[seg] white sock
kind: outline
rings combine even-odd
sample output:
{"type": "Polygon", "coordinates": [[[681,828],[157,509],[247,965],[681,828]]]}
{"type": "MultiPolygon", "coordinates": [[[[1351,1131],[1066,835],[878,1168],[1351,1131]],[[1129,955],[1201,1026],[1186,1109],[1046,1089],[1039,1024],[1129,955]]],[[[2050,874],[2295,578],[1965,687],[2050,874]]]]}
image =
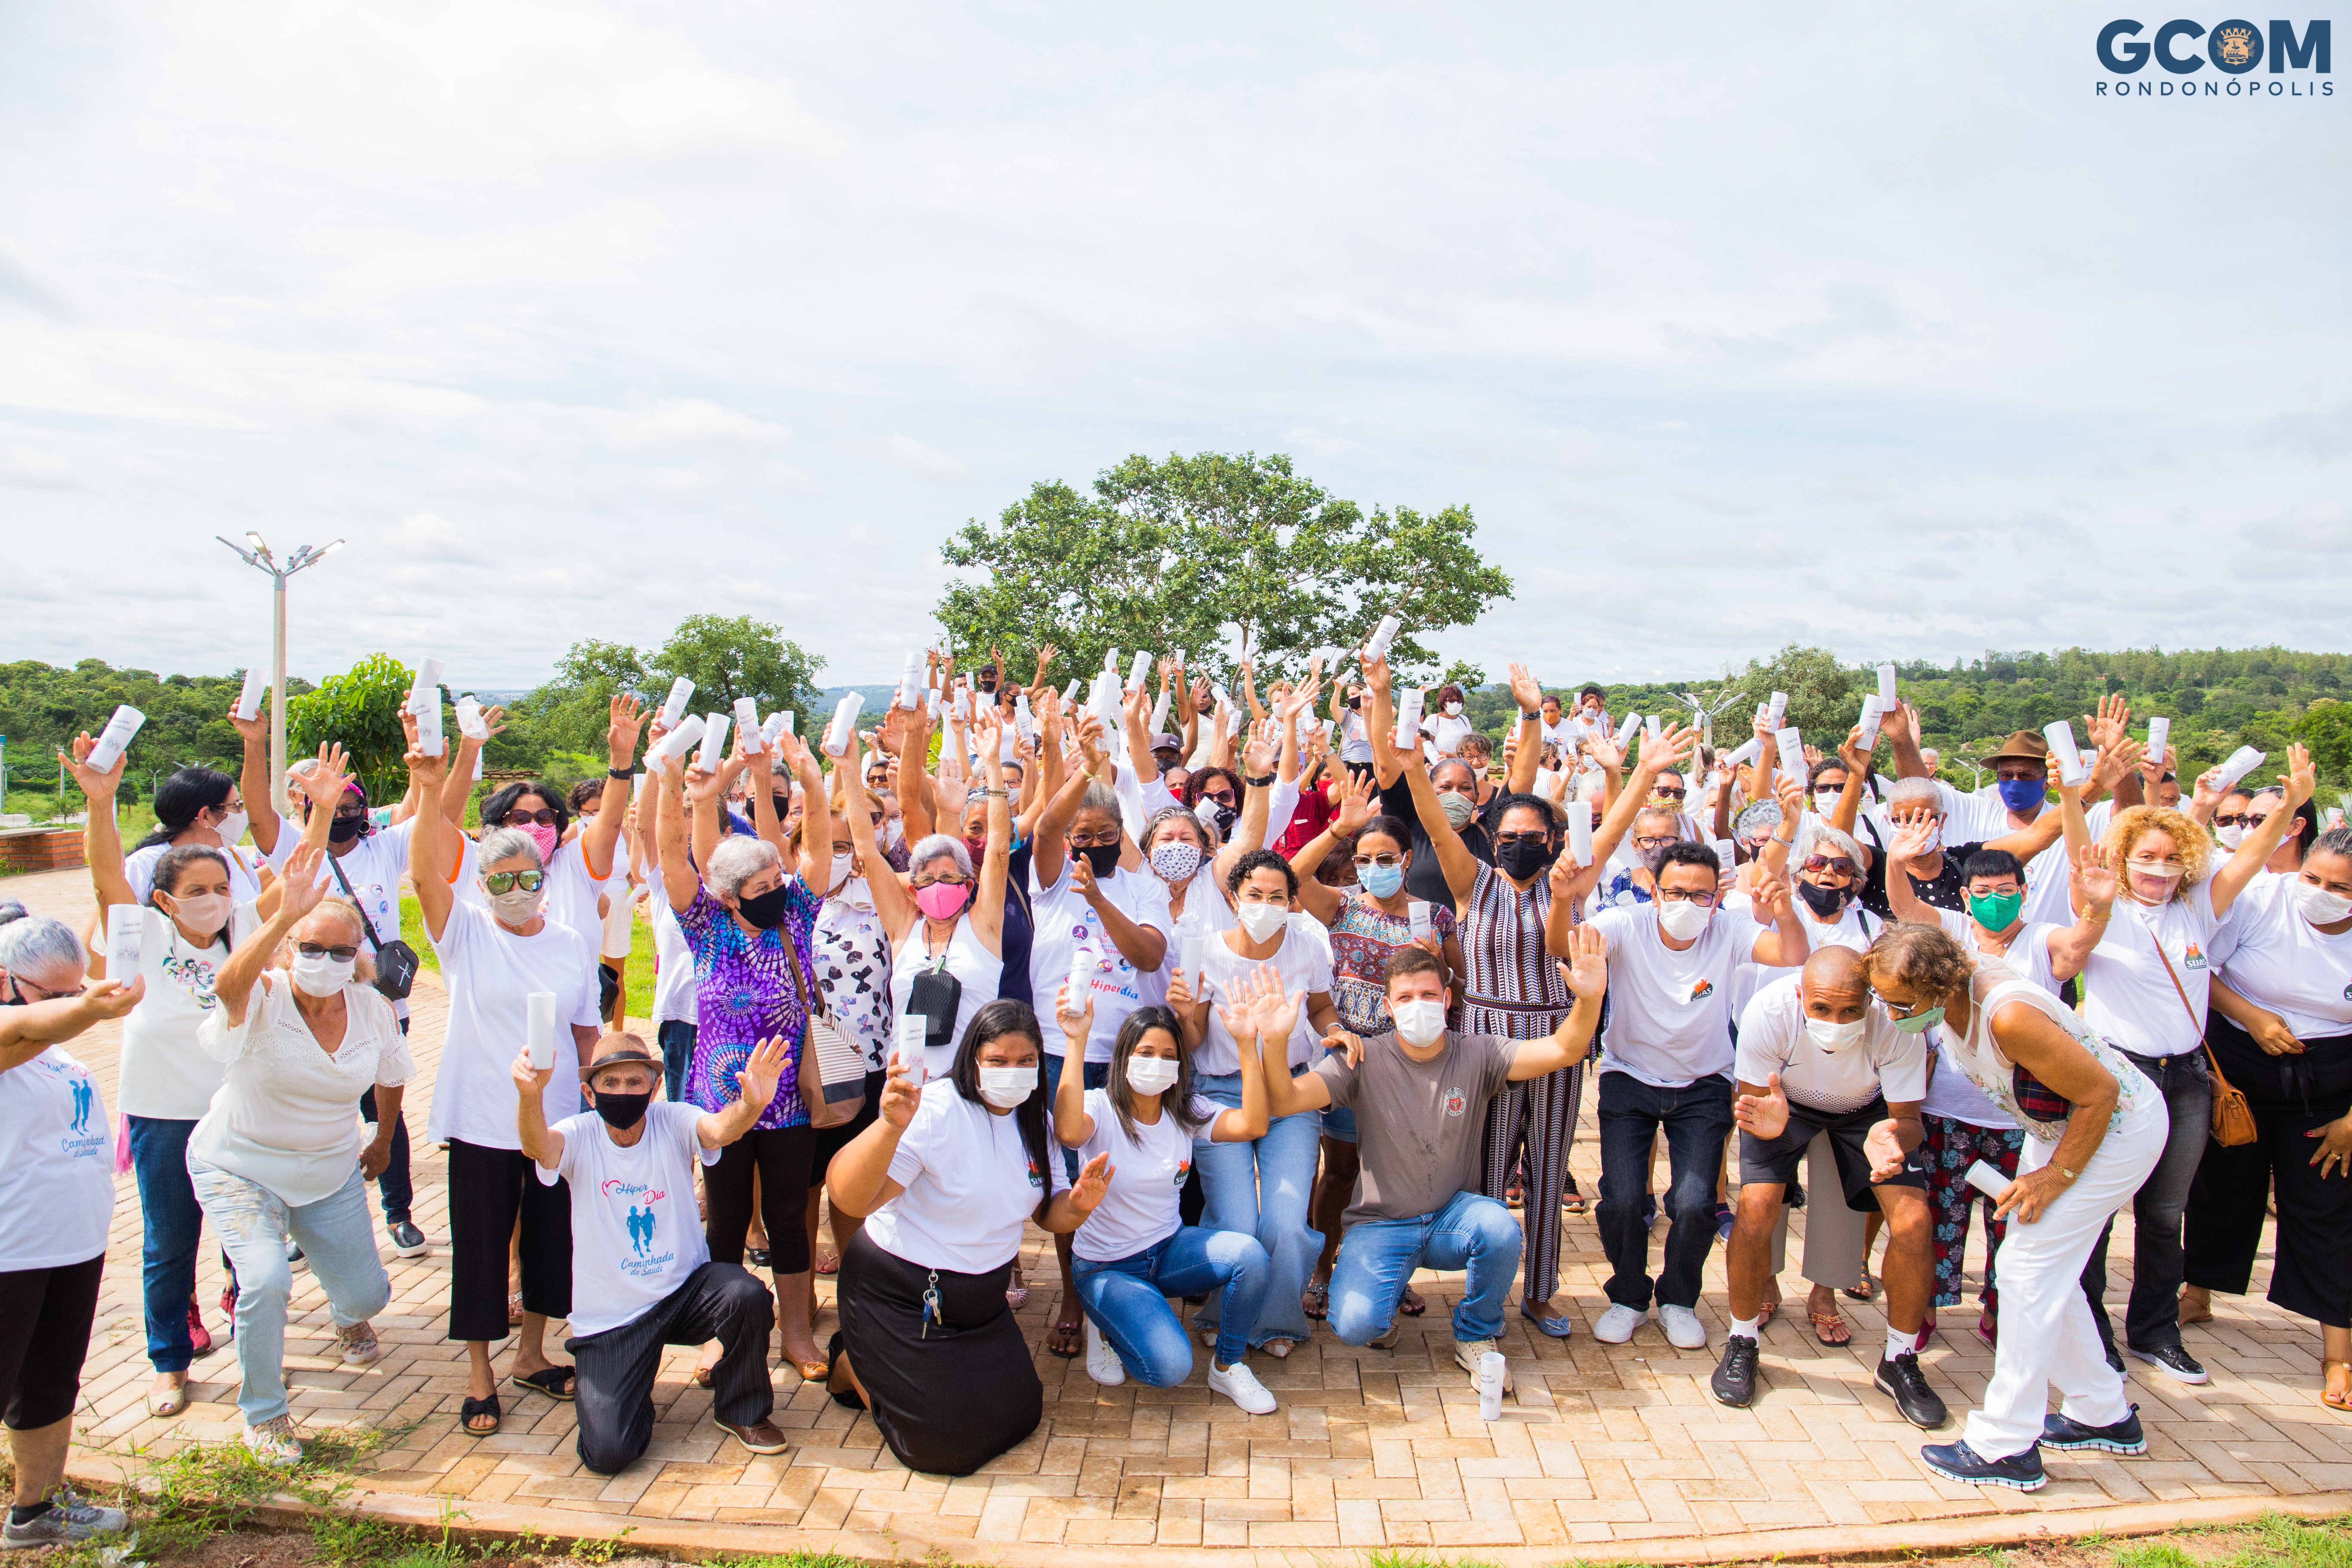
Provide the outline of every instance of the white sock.
{"type": "Polygon", "coordinates": [[[1891,1361],[1900,1354],[1916,1352],[1921,1336],[1917,1333],[1906,1334],[1889,1328],[1887,1338],[1886,1359],[1891,1361]]]}
{"type": "Polygon", "coordinates": [[[1730,1326],[1730,1333],[1735,1336],[1741,1336],[1760,1340],[1760,1314],[1759,1318],[1735,1319],[1730,1326]]]}

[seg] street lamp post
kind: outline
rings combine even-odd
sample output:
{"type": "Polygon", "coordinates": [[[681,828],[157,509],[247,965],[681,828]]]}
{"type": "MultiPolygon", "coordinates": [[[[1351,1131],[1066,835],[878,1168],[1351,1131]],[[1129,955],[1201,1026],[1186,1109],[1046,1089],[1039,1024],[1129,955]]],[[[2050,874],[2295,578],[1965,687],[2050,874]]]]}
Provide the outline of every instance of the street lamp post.
{"type": "Polygon", "coordinates": [[[299,548],[282,566],[277,563],[258,532],[248,531],[246,536],[251,548],[241,547],[221,536],[215,536],[247,563],[270,575],[273,581],[273,637],[270,724],[271,798],[280,816],[288,811],[285,779],[288,763],[285,719],[286,647],[286,579],[341,547],[345,542],[340,538],[322,548],[307,545],[299,548]]]}

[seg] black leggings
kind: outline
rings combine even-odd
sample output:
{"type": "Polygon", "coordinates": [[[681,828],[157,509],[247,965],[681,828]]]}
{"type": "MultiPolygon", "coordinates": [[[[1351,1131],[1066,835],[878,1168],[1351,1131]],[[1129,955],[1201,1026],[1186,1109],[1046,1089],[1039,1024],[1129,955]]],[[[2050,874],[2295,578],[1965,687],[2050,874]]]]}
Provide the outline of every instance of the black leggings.
{"type": "Polygon", "coordinates": [[[803,1273],[811,1268],[809,1239],[805,1228],[805,1206],[816,1135],[814,1128],[805,1126],[752,1131],[721,1151],[719,1161],[706,1170],[706,1237],[711,1257],[715,1261],[740,1264],[752,1211],[754,1170],[759,1176],[760,1211],[768,1235],[772,1271],[778,1276],[803,1273]]]}
{"type": "Polygon", "coordinates": [[[508,1249],[520,1220],[520,1261],[523,1310],[556,1320],[568,1318],[572,1304],[571,1194],[566,1182],[541,1183],[530,1158],[517,1150],[488,1148],[452,1138],[447,1143],[447,1210],[451,1241],[450,1341],[497,1342],[508,1338],[508,1249]]]}
{"type": "Polygon", "coordinates": [[[79,1264],[0,1272],[0,1404],[9,1430],[36,1431],[68,1418],[73,1413],[100,1292],[104,1253],[79,1264]]]}

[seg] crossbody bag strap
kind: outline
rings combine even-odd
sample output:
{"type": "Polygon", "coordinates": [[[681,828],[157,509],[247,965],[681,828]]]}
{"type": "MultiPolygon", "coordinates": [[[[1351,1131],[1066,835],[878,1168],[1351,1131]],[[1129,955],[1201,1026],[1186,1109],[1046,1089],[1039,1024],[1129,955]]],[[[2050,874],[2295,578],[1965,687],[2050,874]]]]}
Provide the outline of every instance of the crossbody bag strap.
{"type": "MultiPolygon", "coordinates": [[[[2151,930],[2151,939],[2159,958],[2191,1022],[2193,1030],[2198,1028],[2198,1022],[2193,1005],[2186,995],[2185,991],[2163,947],[2160,932],[2151,930]]],[[[2198,1029],[2201,1038],[2202,1029],[2198,1029]]]]}
{"type": "Polygon", "coordinates": [[[338,860],[330,851],[327,856],[331,869],[346,896],[362,913],[363,929],[373,951],[380,954],[383,947],[381,940],[375,933],[372,916],[362,906],[341,868],[338,860]]]}

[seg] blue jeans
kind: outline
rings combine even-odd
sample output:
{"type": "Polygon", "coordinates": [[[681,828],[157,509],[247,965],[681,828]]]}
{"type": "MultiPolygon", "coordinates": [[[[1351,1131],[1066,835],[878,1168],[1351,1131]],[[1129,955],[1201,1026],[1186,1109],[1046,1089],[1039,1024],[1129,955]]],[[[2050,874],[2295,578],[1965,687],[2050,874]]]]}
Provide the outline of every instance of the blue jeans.
{"type": "MultiPolygon", "coordinates": [[[[1305,1112],[1274,1119],[1265,1135],[1254,1142],[1195,1142],[1193,1161],[1202,1179],[1205,1203],[1200,1224],[1206,1228],[1254,1235],[1270,1258],[1269,1278],[1255,1320],[1240,1326],[1250,1345],[1259,1348],[1276,1338],[1305,1342],[1312,1331],[1300,1299],[1322,1244],[1321,1235],[1308,1226],[1308,1209],[1319,1153],[1321,1125],[1320,1112],[1305,1112]]],[[[1239,1072],[1197,1079],[1195,1091],[1214,1104],[1235,1109],[1241,1105],[1239,1072]]],[[[1196,1330],[1222,1329],[1222,1303],[1215,1293],[1194,1317],[1196,1330]]]]}
{"type": "Polygon", "coordinates": [[[242,1380],[238,1406],[248,1426],[289,1413],[282,1372],[284,1336],[293,1279],[284,1246],[289,1235],[300,1246],[325,1293],[338,1330],[368,1321],[389,1303],[389,1279],[377,1255],[365,1184],[355,1160],[346,1182],[332,1195],[296,1207],[256,1183],[192,1157],[187,1168],[194,1193],[223,1238],[238,1279],[235,1338],[242,1380]]]}
{"type": "Polygon", "coordinates": [[[1416,1268],[1468,1270],[1464,1294],[1452,1320],[1456,1341],[1496,1339],[1503,1332],[1503,1305],[1517,1270],[1522,1243],[1521,1226],[1502,1202],[1464,1191],[1432,1214],[1405,1219],[1359,1221],[1345,1230],[1330,1281],[1329,1321],[1343,1343],[1366,1344],[1389,1331],[1402,1294],[1416,1268]]]}
{"type": "Polygon", "coordinates": [[[686,1074],[692,1058],[698,1034],[697,1024],[681,1021],[667,1021],[657,1026],[656,1037],[664,1066],[665,1099],[674,1103],[683,1100],[686,1074]]]}
{"type": "MultiPolygon", "coordinates": [[[[1044,1056],[1043,1076],[1046,1093],[1048,1121],[1050,1125],[1054,1100],[1056,1095],[1063,1068],[1064,1056],[1047,1051],[1044,1056]]],[[[1103,1088],[1108,1085],[1110,1064],[1088,1062],[1082,1065],[1083,1087],[1089,1089],[1103,1088]]],[[[1064,1147],[1061,1152],[1066,1163],[1067,1178],[1075,1184],[1079,1168],[1076,1150],[1064,1147]]]]}
{"type": "Polygon", "coordinates": [[[133,1168],[142,1212],[142,1282],[147,1352],[157,1373],[185,1372],[194,1356],[187,1321],[195,1287],[195,1271],[203,1216],[189,1177],[184,1150],[196,1121],[126,1116],[133,1168]]]}
{"type": "Polygon", "coordinates": [[[1659,1303],[1695,1308],[1701,1292],[1701,1274],[1716,1235],[1715,1205],[1726,1140],[1732,1129],[1734,1086],[1728,1077],[1709,1076],[1680,1089],[1654,1088],[1620,1070],[1602,1074],[1598,1099],[1603,1168],[1597,1224],[1612,1272],[1603,1289],[1611,1302],[1645,1311],[1651,1305],[1654,1282],[1647,1269],[1649,1228],[1643,1216],[1654,1137],[1663,1127],[1669,1149],[1670,1184],[1663,1203],[1671,1221],[1655,1291],[1659,1303]]]}
{"type": "Polygon", "coordinates": [[[1171,1387],[1184,1381],[1193,1366],[1192,1344],[1167,1298],[1200,1294],[1222,1286],[1228,1310],[1214,1348],[1217,1364],[1230,1366],[1242,1361],[1248,1347],[1243,1325],[1256,1321],[1270,1273],[1269,1255],[1254,1237],[1242,1233],[1183,1226],[1163,1241],[1127,1258],[1107,1261],[1073,1258],[1074,1276],[1081,1308],[1112,1344],[1129,1375],[1149,1387],[1171,1387]]]}

